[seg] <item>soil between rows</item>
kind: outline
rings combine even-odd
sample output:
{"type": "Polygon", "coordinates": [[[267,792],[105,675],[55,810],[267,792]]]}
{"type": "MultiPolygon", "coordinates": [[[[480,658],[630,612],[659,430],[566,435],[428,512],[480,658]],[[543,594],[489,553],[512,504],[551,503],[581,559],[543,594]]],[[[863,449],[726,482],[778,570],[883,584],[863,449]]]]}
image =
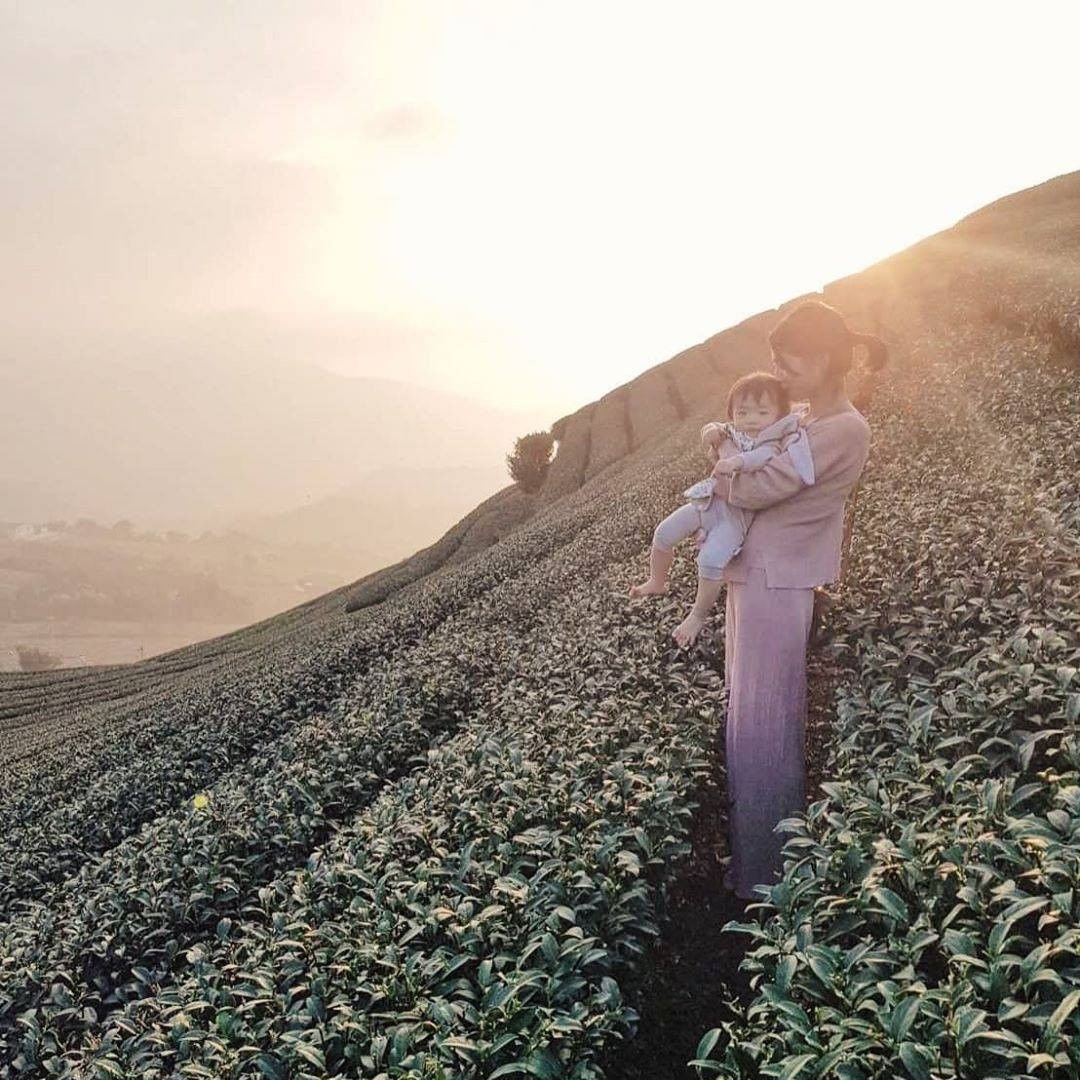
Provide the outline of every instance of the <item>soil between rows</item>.
{"type": "MultiPolygon", "coordinates": [[[[752,901],[741,900],[723,888],[722,879],[727,857],[726,814],[722,759],[723,727],[721,722],[713,748],[714,772],[698,794],[699,805],[691,827],[692,854],[669,892],[661,937],[653,946],[641,976],[625,988],[626,998],[641,1016],[635,1037],[615,1046],[601,1065],[608,1080],[696,1080],[697,1073],[685,1063],[694,1058],[701,1036],[733,1015],[723,1003],[725,997],[736,997],[745,1005],[755,996],[747,973],[738,969],[750,943],[748,936],[721,929],[729,920],[753,921],[761,912],[745,910],[752,901]]],[[[817,785],[828,778],[821,774],[830,741],[834,691],[840,678],[839,667],[824,653],[811,651],[808,670],[809,698],[806,737],[808,803],[822,797],[817,785]]]]}

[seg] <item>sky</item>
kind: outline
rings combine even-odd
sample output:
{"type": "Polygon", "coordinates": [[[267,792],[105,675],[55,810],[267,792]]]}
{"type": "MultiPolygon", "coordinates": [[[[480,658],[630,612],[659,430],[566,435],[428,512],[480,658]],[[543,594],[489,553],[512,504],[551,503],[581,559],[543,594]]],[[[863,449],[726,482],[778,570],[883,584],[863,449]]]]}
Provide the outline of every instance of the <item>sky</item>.
{"type": "Polygon", "coordinates": [[[1075,52],[1080,12],[1072,3],[729,3],[487,0],[346,2],[251,0],[0,0],[0,216],[0,352],[87,365],[109,353],[136,352],[152,363],[158,343],[305,359],[340,373],[401,379],[556,419],[725,327],[883,258],[1002,195],[1080,167],[1075,141],[1075,52]]]}

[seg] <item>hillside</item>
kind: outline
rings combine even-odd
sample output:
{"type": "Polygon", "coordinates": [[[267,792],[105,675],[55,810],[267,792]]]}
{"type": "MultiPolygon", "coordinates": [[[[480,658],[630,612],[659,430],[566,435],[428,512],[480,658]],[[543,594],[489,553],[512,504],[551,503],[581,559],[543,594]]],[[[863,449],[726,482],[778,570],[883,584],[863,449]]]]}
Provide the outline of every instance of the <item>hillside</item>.
{"type": "MultiPolygon", "coordinates": [[[[141,659],[250,624],[353,579],[356,573],[383,565],[386,561],[328,530],[311,543],[230,531],[192,536],[181,532],[141,530],[128,521],[116,528],[81,518],[79,524],[22,525],[0,532],[0,671],[22,671],[21,653],[34,647],[54,657],[62,667],[115,664],[141,659]]],[[[426,539],[438,531],[435,526],[416,534],[426,539]]],[[[348,503],[342,509],[360,513],[363,507],[348,503]]]]}
{"type": "Polygon", "coordinates": [[[895,357],[866,407],[874,442],[855,512],[850,562],[815,669],[808,811],[791,820],[786,877],[759,903],[696,912],[718,962],[685,930],[723,853],[723,657],[713,638],[680,652],[668,635],[693,590],[692,560],[678,560],[674,593],[656,603],[624,599],[642,569],[652,527],[701,469],[694,436],[739,373],[767,362],[765,336],[784,308],[762,313],[685,351],[554,425],[559,453],[541,493],[499,492],[417,556],[251,627],[132,666],[0,678],[0,756],[9,780],[0,799],[0,1060],[10,1076],[271,1076],[643,1078],[692,1075],[689,1058],[709,1059],[708,1075],[811,1077],[1068,1077],[1080,1072],[1080,900],[1080,332],[1074,300],[1080,264],[1080,173],[1009,197],[823,291],[856,325],[888,339],[895,357]]]}
{"type": "Polygon", "coordinates": [[[127,519],[106,526],[89,519],[0,525],[0,670],[21,671],[20,650],[34,647],[56,657],[63,667],[116,664],[149,657],[248,625],[386,565],[438,537],[475,503],[502,487],[508,476],[503,459],[487,468],[441,467],[371,469],[325,498],[311,499],[287,511],[232,518],[227,528],[194,534],[146,529],[127,519]]]}

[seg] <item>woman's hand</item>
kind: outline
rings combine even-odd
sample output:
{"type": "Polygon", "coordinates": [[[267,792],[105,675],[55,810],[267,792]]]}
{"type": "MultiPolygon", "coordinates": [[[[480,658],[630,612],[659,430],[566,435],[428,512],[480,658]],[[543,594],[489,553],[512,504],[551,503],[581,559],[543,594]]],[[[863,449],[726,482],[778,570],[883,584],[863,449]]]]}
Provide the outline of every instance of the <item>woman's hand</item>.
{"type": "Polygon", "coordinates": [[[735,455],[735,456],[719,459],[713,469],[712,474],[713,478],[718,478],[735,473],[743,466],[743,459],[741,455],[735,455]]]}

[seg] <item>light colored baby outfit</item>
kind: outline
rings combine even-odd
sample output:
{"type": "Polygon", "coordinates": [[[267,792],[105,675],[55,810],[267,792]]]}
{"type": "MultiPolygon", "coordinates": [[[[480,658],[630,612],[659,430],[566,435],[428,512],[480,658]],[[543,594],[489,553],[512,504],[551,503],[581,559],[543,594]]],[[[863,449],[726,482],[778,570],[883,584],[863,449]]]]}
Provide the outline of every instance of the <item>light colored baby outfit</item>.
{"type": "MultiPolygon", "coordinates": [[[[697,558],[700,577],[719,580],[726,566],[741,549],[755,512],[733,506],[716,493],[717,479],[709,477],[689,487],[683,494],[689,500],[658,524],[654,532],[653,545],[668,552],[680,541],[704,528],[706,534],[697,558]]],[[[764,429],[755,437],[737,430],[730,422],[714,422],[703,426],[702,434],[711,429],[720,431],[744,459],[740,471],[756,471],[779,453],[787,451],[801,479],[808,486],[814,484],[814,466],[803,424],[803,409],[789,413],[764,429]]],[[[727,453],[721,452],[720,457],[731,456],[730,447],[727,453]]]]}

